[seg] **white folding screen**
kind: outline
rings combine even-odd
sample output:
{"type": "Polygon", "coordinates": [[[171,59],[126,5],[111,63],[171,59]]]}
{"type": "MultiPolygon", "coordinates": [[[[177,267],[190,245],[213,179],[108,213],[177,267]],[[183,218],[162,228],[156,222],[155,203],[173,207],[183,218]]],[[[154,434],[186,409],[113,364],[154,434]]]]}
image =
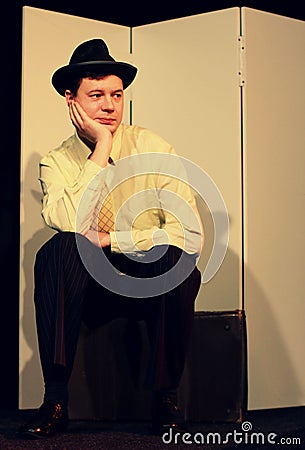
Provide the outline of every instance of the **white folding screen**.
{"type": "MultiPolygon", "coordinates": [[[[230,225],[229,246],[223,263],[213,278],[202,286],[196,304],[196,310],[228,310],[246,307],[249,347],[249,409],[303,405],[305,401],[304,384],[304,359],[301,352],[304,339],[304,278],[302,258],[304,251],[304,178],[302,172],[304,165],[304,40],[304,22],[245,8],[235,8],[137,27],[130,28],[32,8],[25,7],[23,32],[21,209],[20,312],[20,408],[33,408],[39,406],[43,392],[34,321],[33,292],[33,267],[36,250],[52,235],[52,231],[45,227],[41,218],[41,193],[38,181],[38,163],[41,157],[72,133],[64,100],[56,94],[50,83],[50,76],[56,68],[67,63],[73,48],[86,39],[101,37],[106,40],[115,59],[132,62],[140,68],[134,85],[126,91],[125,121],[129,121],[129,101],[132,100],[132,121],[157,132],[170,142],[181,155],[193,162],[210,176],[222,195],[228,210],[230,225]],[[240,71],[245,78],[241,84],[240,71]]],[[[205,251],[198,263],[203,271],[211,252],[214,233],[212,217],[204,201],[197,197],[207,236],[205,251]]]]}
{"type": "Polygon", "coordinates": [[[243,32],[245,39],[246,76],[244,90],[245,187],[244,192],[245,208],[245,306],[247,315],[249,350],[249,405],[251,409],[305,405],[305,386],[304,382],[305,364],[304,350],[305,334],[304,320],[305,314],[305,267],[304,263],[305,247],[305,209],[304,205],[305,183],[304,171],[305,165],[305,57],[305,22],[246,8],[242,8],[243,32]]]}

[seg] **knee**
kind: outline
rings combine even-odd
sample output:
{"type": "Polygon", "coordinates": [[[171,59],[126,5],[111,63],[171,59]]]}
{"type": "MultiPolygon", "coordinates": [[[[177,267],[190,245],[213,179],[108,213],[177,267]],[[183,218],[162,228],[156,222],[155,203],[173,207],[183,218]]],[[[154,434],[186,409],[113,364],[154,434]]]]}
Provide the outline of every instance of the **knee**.
{"type": "Polygon", "coordinates": [[[67,246],[74,245],[75,241],[75,233],[71,232],[58,232],[52,236],[48,241],[43,244],[37,252],[36,255],[36,263],[42,259],[43,259],[44,255],[50,255],[50,252],[56,252],[54,253],[60,252],[61,248],[66,244],[67,246]]]}

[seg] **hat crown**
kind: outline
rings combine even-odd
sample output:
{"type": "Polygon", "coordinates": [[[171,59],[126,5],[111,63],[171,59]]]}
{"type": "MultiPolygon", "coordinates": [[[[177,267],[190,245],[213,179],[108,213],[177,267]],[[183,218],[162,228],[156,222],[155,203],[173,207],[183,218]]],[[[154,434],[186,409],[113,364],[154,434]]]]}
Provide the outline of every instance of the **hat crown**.
{"type": "Polygon", "coordinates": [[[137,73],[137,68],[129,63],[117,61],[109,54],[109,51],[107,46],[103,39],[95,38],[88,41],[81,43],[73,52],[68,64],[57,69],[52,76],[52,83],[54,87],[59,94],[64,96],[66,90],[70,84],[71,80],[79,79],[89,72],[91,73],[107,75],[115,75],[121,79],[123,83],[123,89],[126,89],[133,81],[137,73]]]}
{"type": "Polygon", "coordinates": [[[75,49],[70,59],[69,65],[74,64],[84,63],[90,61],[114,61],[114,59],[110,56],[108,48],[105,42],[101,39],[92,39],[81,44],[75,49]]]}

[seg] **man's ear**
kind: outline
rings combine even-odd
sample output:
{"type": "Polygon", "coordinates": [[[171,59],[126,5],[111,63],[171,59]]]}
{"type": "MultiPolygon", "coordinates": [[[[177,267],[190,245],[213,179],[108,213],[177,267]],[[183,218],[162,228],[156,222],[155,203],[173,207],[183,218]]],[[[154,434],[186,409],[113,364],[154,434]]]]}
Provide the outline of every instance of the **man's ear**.
{"type": "Polygon", "coordinates": [[[65,90],[65,97],[67,105],[69,105],[74,98],[74,97],[73,93],[69,90],[65,90]]]}

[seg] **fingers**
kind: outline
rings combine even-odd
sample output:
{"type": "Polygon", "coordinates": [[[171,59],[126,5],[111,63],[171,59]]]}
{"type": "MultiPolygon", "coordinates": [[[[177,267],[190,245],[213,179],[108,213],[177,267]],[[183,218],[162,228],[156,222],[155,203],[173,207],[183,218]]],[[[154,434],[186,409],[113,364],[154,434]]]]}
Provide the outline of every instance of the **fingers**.
{"type": "Polygon", "coordinates": [[[79,105],[74,101],[76,100],[72,100],[69,104],[69,111],[70,117],[72,122],[77,128],[82,129],[84,128],[84,114],[85,114],[80,105],[79,105]]]}
{"type": "Polygon", "coordinates": [[[95,145],[99,142],[103,143],[104,141],[106,146],[108,146],[109,139],[112,138],[111,132],[106,126],[100,123],[89,116],[80,104],[76,100],[72,99],[69,102],[69,113],[71,120],[73,124],[76,128],[78,132],[79,136],[83,138],[93,145],[95,145]]]}
{"type": "Polygon", "coordinates": [[[98,232],[94,230],[89,230],[85,233],[85,237],[93,244],[99,247],[100,247],[98,232]]]}
{"type": "Polygon", "coordinates": [[[96,230],[89,230],[85,233],[85,237],[93,244],[98,247],[105,247],[110,245],[110,237],[109,233],[94,231],[96,230]]]}
{"type": "Polygon", "coordinates": [[[80,135],[89,141],[95,143],[97,139],[96,138],[97,134],[96,129],[96,123],[88,116],[79,103],[72,99],[69,105],[69,112],[71,120],[73,124],[77,129],[80,135]]]}

